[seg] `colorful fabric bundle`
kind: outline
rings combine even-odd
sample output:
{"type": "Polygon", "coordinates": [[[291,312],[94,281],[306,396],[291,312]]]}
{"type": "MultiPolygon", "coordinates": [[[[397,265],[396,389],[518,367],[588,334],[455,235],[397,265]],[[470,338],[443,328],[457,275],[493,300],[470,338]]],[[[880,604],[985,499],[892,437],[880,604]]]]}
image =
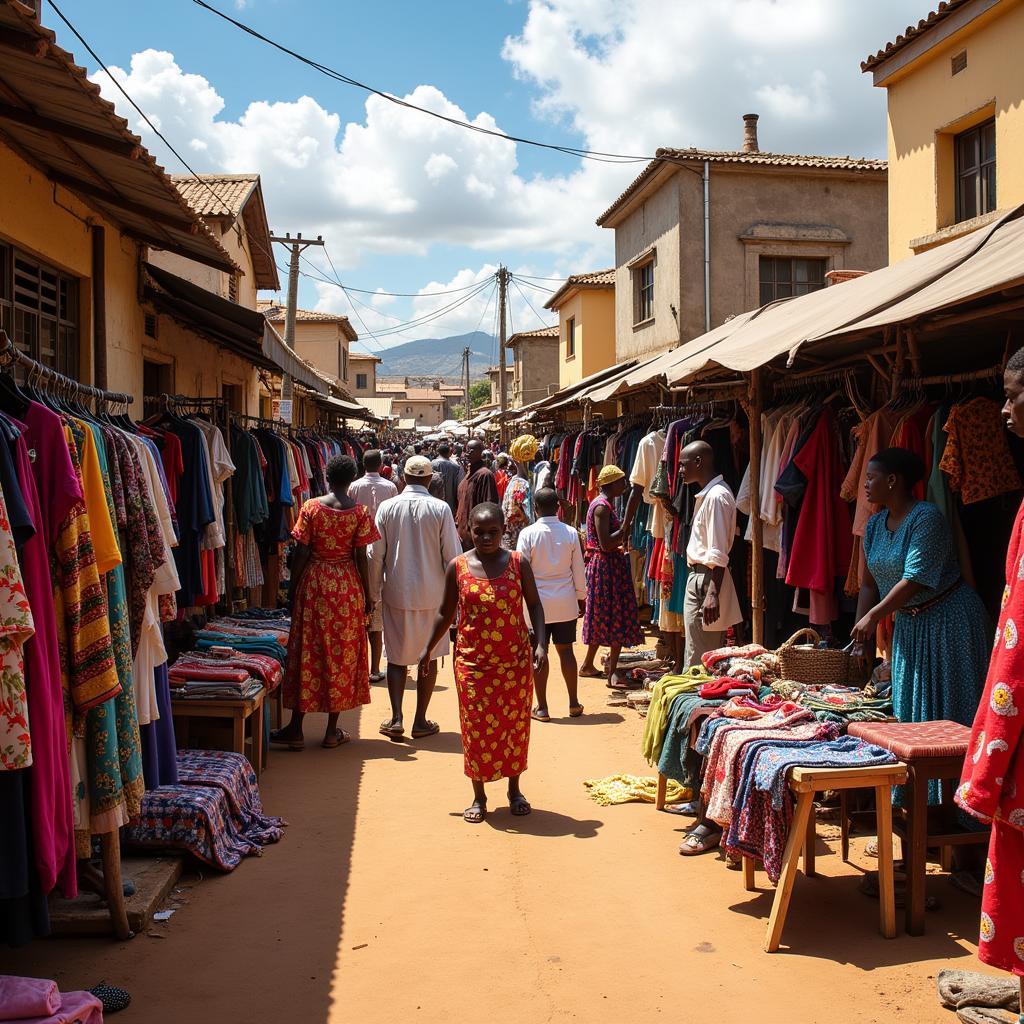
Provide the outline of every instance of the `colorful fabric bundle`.
{"type": "MultiPolygon", "coordinates": [[[[600,807],[631,802],[655,803],[657,791],[657,779],[650,777],[641,777],[625,774],[618,774],[596,780],[587,780],[583,783],[589,795],[600,807]]],[[[692,790],[670,780],[667,787],[666,802],[671,804],[687,801],[692,798],[692,790]]]]}

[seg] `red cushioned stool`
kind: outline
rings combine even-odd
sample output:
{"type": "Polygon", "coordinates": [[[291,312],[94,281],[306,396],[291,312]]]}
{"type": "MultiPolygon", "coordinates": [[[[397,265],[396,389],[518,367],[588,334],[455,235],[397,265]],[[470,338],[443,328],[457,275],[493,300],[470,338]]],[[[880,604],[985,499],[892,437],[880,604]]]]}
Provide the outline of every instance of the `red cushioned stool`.
{"type": "MultiPolygon", "coordinates": [[[[957,824],[953,793],[961,774],[970,739],[970,728],[955,722],[942,720],[920,723],[882,722],[859,722],[850,724],[848,734],[889,750],[908,766],[907,797],[903,808],[894,808],[893,829],[902,839],[907,882],[906,903],[906,932],[912,936],[924,933],[926,864],[928,847],[939,847],[942,851],[942,864],[948,870],[952,846],[988,843],[988,831],[967,831],[957,824]],[[928,807],[928,788],[930,780],[942,780],[942,805],[928,807]]],[[[842,811],[842,851],[844,861],[848,856],[849,818],[844,800],[842,811]]]]}

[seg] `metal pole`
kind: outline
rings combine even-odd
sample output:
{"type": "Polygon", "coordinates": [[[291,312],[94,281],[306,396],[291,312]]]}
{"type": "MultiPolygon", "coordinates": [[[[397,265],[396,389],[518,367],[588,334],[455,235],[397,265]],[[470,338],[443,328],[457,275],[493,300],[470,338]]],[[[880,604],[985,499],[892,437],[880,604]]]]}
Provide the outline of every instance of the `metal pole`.
{"type": "Polygon", "coordinates": [[[505,419],[508,408],[507,379],[505,362],[506,330],[506,308],[508,272],[504,266],[499,266],[497,274],[499,290],[499,398],[500,424],[500,435],[502,443],[505,443],[507,435],[507,426],[505,419]]]}

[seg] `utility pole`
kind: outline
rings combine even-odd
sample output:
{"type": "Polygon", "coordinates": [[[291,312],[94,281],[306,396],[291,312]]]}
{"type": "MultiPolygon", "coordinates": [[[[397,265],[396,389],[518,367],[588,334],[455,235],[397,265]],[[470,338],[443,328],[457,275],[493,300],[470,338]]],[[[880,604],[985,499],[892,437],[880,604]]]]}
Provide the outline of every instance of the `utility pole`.
{"type": "Polygon", "coordinates": [[[470,396],[470,349],[468,346],[463,349],[463,382],[465,399],[464,400],[464,419],[467,420],[471,417],[470,396]]]}
{"type": "Polygon", "coordinates": [[[499,292],[499,392],[500,427],[500,438],[504,445],[507,435],[506,415],[508,408],[508,402],[505,345],[506,345],[506,316],[507,288],[509,273],[504,266],[500,265],[497,272],[499,292]]]}
{"type": "MultiPolygon", "coordinates": [[[[294,350],[300,254],[309,246],[325,246],[322,236],[318,235],[316,239],[304,239],[299,232],[294,239],[289,232],[283,237],[272,235],[271,242],[283,244],[290,249],[289,271],[284,341],[288,347],[294,350]]],[[[282,417],[287,423],[292,423],[291,404],[293,393],[291,375],[285,374],[282,380],[282,417]]]]}

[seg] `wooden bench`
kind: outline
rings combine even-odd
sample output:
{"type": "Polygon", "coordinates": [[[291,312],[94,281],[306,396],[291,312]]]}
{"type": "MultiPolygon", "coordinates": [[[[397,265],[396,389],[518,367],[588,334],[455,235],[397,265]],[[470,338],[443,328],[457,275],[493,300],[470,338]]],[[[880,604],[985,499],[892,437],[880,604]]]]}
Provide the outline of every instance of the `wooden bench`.
{"type": "Polygon", "coordinates": [[[226,718],[232,721],[232,751],[247,756],[258,778],[263,769],[264,713],[266,690],[262,689],[252,698],[172,698],[172,713],[179,747],[188,748],[189,721],[194,718],[226,718]],[[251,756],[246,751],[246,721],[251,721],[251,756]]]}
{"type": "MultiPolygon", "coordinates": [[[[789,774],[789,786],[796,799],[793,820],[783,856],[783,864],[768,924],[765,946],[767,952],[778,950],[795,882],[800,856],[803,851],[805,874],[814,875],[814,799],[816,792],[874,788],[878,808],[880,916],[880,930],[885,938],[895,938],[895,895],[892,844],[892,817],[891,788],[907,780],[907,765],[898,764],[860,767],[826,768],[793,766],[789,774]]],[[[744,884],[747,891],[756,891],[754,858],[743,857],[744,884]]]]}

